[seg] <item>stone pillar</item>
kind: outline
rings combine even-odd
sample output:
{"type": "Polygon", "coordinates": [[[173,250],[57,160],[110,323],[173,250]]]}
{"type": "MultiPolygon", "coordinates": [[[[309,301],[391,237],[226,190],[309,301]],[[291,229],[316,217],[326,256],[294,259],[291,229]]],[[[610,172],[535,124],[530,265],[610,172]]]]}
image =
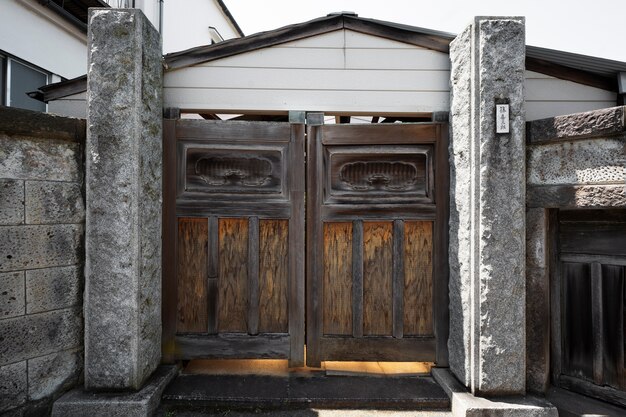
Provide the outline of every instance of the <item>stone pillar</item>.
{"type": "Polygon", "coordinates": [[[89,9],[86,172],[86,250],[84,310],[85,314],[85,389],[90,390],[138,390],[159,364],[161,351],[161,214],[162,188],[162,54],[159,34],[139,9],[89,9]]]}
{"type": "Polygon", "coordinates": [[[476,395],[502,395],[521,394],[525,392],[525,124],[524,105],[525,25],[523,17],[478,17],[450,44],[451,72],[451,131],[450,152],[451,174],[450,249],[450,327],[449,350],[451,371],[476,395]],[[496,103],[510,104],[510,133],[496,133],[496,103]]]}

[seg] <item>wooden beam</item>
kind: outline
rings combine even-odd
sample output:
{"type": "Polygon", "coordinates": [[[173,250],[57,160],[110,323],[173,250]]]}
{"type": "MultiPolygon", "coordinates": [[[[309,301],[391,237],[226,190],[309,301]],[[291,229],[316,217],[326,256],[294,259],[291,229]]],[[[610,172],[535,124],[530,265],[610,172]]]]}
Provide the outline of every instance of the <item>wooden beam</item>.
{"type": "Polygon", "coordinates": [[[452,39],[448,39],[438,35],[421,33],[411,29],[402,29],[399,25],[391,24],[385,24],[382,22],[351,16],[344,15],[344,28],[367,34],[381,37],[445,53],[449,53],[449,45],[452,39]]]}
{"type": "Polygon", "coordinates": [[[167,54],[164,59],[166,69],[175,69],[185,67],[263,48],[337,30],[343,28],[343,16],[329,16],[298,24],[286,26],[275,30],[260,33],[242,38],[229,40],[208,46],[202,46],[175,53],[167,54]]]}
{"type": "Polygon", "coordinates": [[[353,251],[352,258],[352,268],[353,266],[352,276],[353,283],[352,290],[352,310],[353,337],[358,338],[363,336],[363,220],[354,220],[352,231],[352,247],[353,251]]]}
{"type": "Polygon", "coordinates": [[[526,57],[526,70],[532,71],[552,76],[560,79],[572,81],[581,84],[613,92],[618,92],[618,84],[616,78],[610,78],[573,68],[550,62],[542,59],[526,57]]]}
{"type": "Polygon", "coordinates": [[[259,302],[260,298],[259,289],[259,221],[258,217],[254,216],[249,218],[248,234],[248,334],[253,335],[257,335],[259,331],[259,302]]]}

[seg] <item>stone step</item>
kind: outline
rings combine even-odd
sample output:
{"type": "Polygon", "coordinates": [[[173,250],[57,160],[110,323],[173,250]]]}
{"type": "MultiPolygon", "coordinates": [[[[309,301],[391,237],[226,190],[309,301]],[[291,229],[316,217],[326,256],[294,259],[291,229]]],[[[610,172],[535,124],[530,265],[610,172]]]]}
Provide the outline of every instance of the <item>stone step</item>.
{"type": "MultiPolygon", "coordinates": [[[[162,397],[162,408],[169,411],[177,410],[176,417],[182,411],[231,410],[250,411],[314,409],[349,409],[435,411],[450,411],[450,400],[443,390],[430,376],[377,378],[362,376],[298,376],[294,375],[285,377],[257,375],[179,375],[167,388],[162,397]]],[[[413,414],[402,414],[408,416],[413,414]]]]}
{"type": "Polygon", "coordinates": [[[452,417],[451,411],[408,411],[386,410],[356,410],[334,409],[314,409],[292,410],[247,411],[219,410],[213,409],[203,410],[199,409],[195,410],[182,410],[172,406],[160,408],[155,415],[155,417],[199,417],[203,416],[226,417],[452,417]]]}

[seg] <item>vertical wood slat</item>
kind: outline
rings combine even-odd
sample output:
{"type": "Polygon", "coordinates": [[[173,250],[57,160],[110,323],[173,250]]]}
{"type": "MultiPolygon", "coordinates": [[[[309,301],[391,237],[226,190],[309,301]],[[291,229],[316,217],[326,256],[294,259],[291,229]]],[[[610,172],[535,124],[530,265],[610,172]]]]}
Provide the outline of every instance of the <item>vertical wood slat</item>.
{"type": "Polygon", "coordinates": [[[433,232],[433,264],[431,277],[433,296],[432,306],[433,312],[433,328],[436,339],[436,362],[439,367],[445,367],[449,366],[448,355],[449,321],[449,266],[448,257],[449,235],[449,193],[450,189],[449,176],[448,125],[442,123],[437,125],[437,139],[435,145],[435,160],[433,181],[436,177],[435,187],[436,219],[433,232]]]}
{"type": "Polygon", "coordinates": [[[208,228],[209,236],[208,261],[208,278],[217,278],[219,270],[219,235],[218,218],[215,216],[210,216],[208,228]]]}
{"type": "Polygon", "coordinates": [[[307,146],[307,212],[310,216],[306,224],[306,246],[309,254],[306,259],[307,277],[307,332],[306,337],[307,343],[306,358],[307,366],[318,368],[321,364],[320,339],[322,335],[322,314],[320,302],[322,292],[320,274],[320,263],[323,250],[323,230],[319,205],[322,200],[322,175],[323,162],[322,157],[323,114],[319,113],[307,114],[307,131],[308,135],[307,146]]]}
{"type": "Polygon", "coordinates": [[[597,262],[593,262],[590,269],[591,275],[591,294],[593,345],[593,376],[595,384],[602,384],[603,378],[603,362],[604,344],[603,307],[602,284],[602,277],[601,264],[597,262]]]}
{"type": "Polygon", "coordinates": [[[162,213],[163,221],[162,272],[162,321],[163,325],[162,342],[163,363],[169,363],[173,361],[172,355],[174,350],[173,342],[175,337],[178,311],[177,278],[176,270],[177,262],[177,230],[175,197],[176,191],[176,121],[165,118],[163,122],[163,209],[162,213]]]}
{"type": "Polygon", "coordinates": [[[375,335],[383,336],[392,334],[392,222],[364,222],[364,246],[363,278],[364,288],[364,319],[364,335],[370,336],[375,335]]]}
{"type": "Polygon", "coordinates": [[[219,235],[219,270],[218,287],[219,291],[218,300],[218,332],[247,332],[248,278],[248,223],[247,219],[229,218],[220,218],[218,223],[219,235]]]}
{"type": "Polygon", "coordinates": [[[258,307],[259,333],[284,333],[288,332],[288,259],[288,220],[275,220],[260,220],[259,224],[258,243],[259,262],[258,273],[259,303],[258,307]]]}
{"type": "Polygon", "coordinates": [[[218,326],[218,283],[219,261],[219,235],[218,218],[215,216],[210,216],[208,222],[208,264],[207,268],[208,272],[207,303],[207,314],[208,318],[207,327],[208,334],[216,334],[218,326]]]}
{"type": "Polygon", "coordinates": [[[404,223],[402,220],[394,220],[393,225],[392,272],[392,304],[393,326],[393,336],[396,338],[403,338],[403,327],[404,315],[403,311],[404,291],[404,223]]]}
{"type": "Polygon", "coordinates": [[[433,334],[433,269],[432,265],[433,239],[433,223],[429,221],[406,221],[405,225],[404,246],[405,271],[404,280],[404,335],[424,336],[433,334]]]}
{"type": "Polygon", "coordinates": [[[206,332],[207,326],[207,260],[208,226],[207,219],[191,218],[180,218],[178,225],[178,284],[177,288],[178,298],[178,313],[177,332],[206,332]]]}
{"type": "Polygon", "coordinates": [[[219,231],[218,218],[212,215],[209,219],[209,236],[208,263],[207,267],[208,273],[207,304],[207,314],[208,318],[207,327],[207,332],[210,334],[215,334],[217,333],[218,297],[217,278],[219,270],[219,231]]]}
{"type": "Polygon", "coordinates": [[[290,133],[291,143],[289,149],[289,174],[288,178],[290,186],[291,215],[288,226],[288,252],[289,256],[288,285],[288,326],[290,338],[290,344],[289,367],[301,367],[305,365],[304,351],[305,337],[305,222],[305,198],[306,186],[304,169],[305,165],[305,116],[304,112],[297,114],[293,111],[290,115],[291,128],[290,133]]]}
{"type": "Polygon", "coordinates": [[[248,220],[248,310],[248,334],[253,335],[257,335],[259,331],[259,222],[258,217],[250,217],[248,220]]]}
{"type": "Polygon", "coordinates": [[[624,274],[626,267],[618,265],[613,265],[601,264],[602,296],[603,348],[603,356],[602,385],[607,385],[622,390],[626,388],[624,384],[624,283],[625,278],[624,274]]]}
{"type": "Polygon", "coordinates": [[[322,306],[323,314],[323,335],[349,335],[353,332],[352,317],[352,256],[353,249],[352,244],[352,223],[344,222],[331,222],[324,223],[323,230],[323,302],[322,306]]]}
{"type": "Polygon", "coordinates": [[[363,336],[363,220],[354,220],[352,228],[352,304],[352,323],[353,327],[352,331],[353,337],[359,338],[363,336]]]}

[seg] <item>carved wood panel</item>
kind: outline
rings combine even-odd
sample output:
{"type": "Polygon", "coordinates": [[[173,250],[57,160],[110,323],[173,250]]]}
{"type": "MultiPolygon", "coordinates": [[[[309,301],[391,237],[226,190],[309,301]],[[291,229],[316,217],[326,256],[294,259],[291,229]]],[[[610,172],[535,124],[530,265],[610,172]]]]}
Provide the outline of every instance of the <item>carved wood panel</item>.
{"type": "Polygon", "coordinates": [[[429,203],[433,201],[432,178],[432,148],[428,146],[399,146],[329,146],[325,147],[324,163],[327,168],[324,173],[324,203],[351,203],[370,204],[374,202],[378,204],[405,202],[423,202],[429,203]]]}

